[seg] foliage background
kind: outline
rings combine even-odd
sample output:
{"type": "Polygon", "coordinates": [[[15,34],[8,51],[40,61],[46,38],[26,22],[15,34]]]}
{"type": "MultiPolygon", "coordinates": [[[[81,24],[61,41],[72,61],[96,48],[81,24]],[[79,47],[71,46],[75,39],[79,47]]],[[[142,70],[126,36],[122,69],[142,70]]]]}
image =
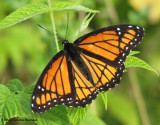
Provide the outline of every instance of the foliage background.
{"type": "MultiPolygon", "coordinates": [[[[160,86],[159,84],[160,78],[152,72],[139,68],[134,69],[129,69],[124,75],[121,81],[121,84],[113,89],[107,92],[108,96],[108,108],[106,112],[103,100],[99,97],[91,104],[86,116],[81,123],[83,125],[95,124],[122,125],[137,125],[144,124],[142,118],[143,114],[148,116],[148,118],[144,120],[146,124],[156,125],[155,124],[160,123],[160,86]],[[143,98],[142,102],[145,104],[147,114],[141,110],[139,110],[135,93],[137,93],[134,88],[135,86],[134,82],[136,82],[143,98]]],[[[12,79],[19,79],[26,87],[35,83],[43,69],[49,61],[57,52],[54,41],[53,35],[38,27],[37,24],[40,24],[50,31],[52,31],[50,18],[48,12],[34,17],[10,28],[4,29],[0,31],[0,83],[5,84],[12,79]]],[[[160,49],[160,0],[151,1],[153,0],[120,0],[91,0],[66,0],[69,2],[78,4],[99,11],[90,23],[88,28],[81,35],[94,30],[111,25],[120,24],[135,24],[144,27],[146,32],[143,40],[141,44],[137,46],[134,50],[137,50],[141,52],[137,56],[149,64],[160,73],[160,55],[159,57],[160,49]]],[[[66,14],[68,12],[70,18],[67,39],[72,42],[75,40],[74,36],[86,14],[84,12],[64,11],[54,12],[55,23],[59,39],[60,48],[63,49],[61,42],[65,38],[66,24],[67,23],[66,14]]],[[[41,2],[48,3],[44,0],[0,0],[0,20],[1,20],[15,10],[29,3],[33,2],[37,3],[41,2]]],[[[27,122],[15,121],[8,121],[7,125],[14,124],[27,124],[27,122]]],[[[63,1],[61,0],[52,2],[53,7],[56,2],[63,1]]],[[[31,122],[29,123],[35,125],[37,123],[31,122]]]]}

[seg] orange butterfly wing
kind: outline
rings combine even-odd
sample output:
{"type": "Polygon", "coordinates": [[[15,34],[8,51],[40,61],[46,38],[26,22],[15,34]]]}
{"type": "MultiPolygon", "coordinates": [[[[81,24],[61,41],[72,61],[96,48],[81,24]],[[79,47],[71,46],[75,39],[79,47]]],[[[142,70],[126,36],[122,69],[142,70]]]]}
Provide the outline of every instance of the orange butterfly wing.
{"type": "Polygon", "coordinates": [[[132,49],[135,46],[141,41],[144,35],[144,29],[138,26],[134,25],[119,25],[115,26],[112,26],[95,31],[85,35],[81,37],[73,43],[80,49],[81,53],[81,58],[82,58],[89,69],[92,76],[93,82],[95,86],[100,92],[108,90],[108,89],[113,87],[118,84],[119,84],[121,77],[122,77],[124,68],[125,68],[124,64],[126,57],[132,49]]]}
{"type": "Polygon", "coordinates": [[[52,107],[57,105],[70,103],[75,97],[75,88],[72,81],[73,81],[73,77],[70,70],[71,65],[70,62],[67,61],[67,58],[63,51],[61,51],[55,56],[53,58],[48,64],[42,73],[35,87],[34,91],[32,95],[31,104],[32,111],[37,113],[46,111],[52,107]]]}

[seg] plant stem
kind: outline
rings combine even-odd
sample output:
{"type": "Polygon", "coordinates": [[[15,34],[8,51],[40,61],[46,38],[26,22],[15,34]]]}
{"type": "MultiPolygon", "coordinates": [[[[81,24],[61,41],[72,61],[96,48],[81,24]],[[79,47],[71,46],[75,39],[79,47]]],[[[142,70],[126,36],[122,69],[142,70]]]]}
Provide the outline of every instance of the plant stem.
{"type": "Polygon", "coordinates": [[[149,119],[146,109],[143,97],[140,90],[139,84],[137,79],[133,68],[129,68],[131,69],[128,69],[128,71],[132,87],[134,96],[135,96],[135,100],[137,104],[138,109],[140,114],[141,120],[143,125],[150,125],[149,119]]]}
{"type": "Polygon", "coordinates": [[[50,9],[50,14],[52,25],[52,27],[55,39],[56,47],[58,53],[60,49],[59,48],[58,41],[57,37],[55,24],[54,19],[52,7],[51,2],[51,0],[48,0],[48,4],[50,9]]]}

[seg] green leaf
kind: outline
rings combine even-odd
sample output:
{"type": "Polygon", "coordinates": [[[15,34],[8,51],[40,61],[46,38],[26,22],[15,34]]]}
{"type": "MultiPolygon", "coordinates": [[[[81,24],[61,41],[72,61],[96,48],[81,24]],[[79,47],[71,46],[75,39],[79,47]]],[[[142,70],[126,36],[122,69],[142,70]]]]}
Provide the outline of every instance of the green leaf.
{"type": "Polygon", "coordinates": [[[14,93],[9,91],[9,90],[6,86],[2,85],[0,85],[0,96],[1,94],[0,99],[0,117],[2,120],[0,121],[3,125],[4,124],[11,118],[19,116],[21,117],[25,117],[26,115],[29,111],[30,106],[29,102],[29,98],[26,93],[20,92],[14,93]]]}
{"type": "Polygon", "coordinates": [[[90,22],[93,18],[95,16],[95,12],[94,14],[90,13],[84,18],[84,20],[82,22],[80,27],[77,31],[74,36],[74,41],[80,33],[81,32],[85,30],[88,26],[90,22]],[[91,16],[91,14],[92,14],[92,15],[91,16]]]}
{"type": "Polygon", "coordinates": [[[10,119],[16,117],[22,117],[28,119],[28,118],[32,119],[36,119],[38,121],[34,121],[40,125],[56,124],[59,125],[59,124],[63,125],[67,125],[69,124],[69,120],[67,112],[66,107],[62,105],[60,106],[55,107],[45,113],[37,114],[31,112],[30,104],[31,94],[33,91],[33,86],[35,86],[34,84],[23,91],[21,91],[22,89],[21,82],[18,80],[12,80],[7,84],[7,88],[5,85],[0,85],[0,118],[2,118],[1,123],[4,124],[10,119]],[[10,88],[11,90],[11,91],[9,90],[10,88]]]}
{"type": "Polygon", "coordinates": [[[158,72],[150,66],[145,62],[142,60],[136,57],[132,56],[128,56],[125,62],[126,69],[128,67],[139,67],[152,71],[158,75],[159,76],[158,72]]]}
{"type": "Polygon", "coordinates": [[[139,54],[141,52],[137,51],[131,51],[129,54],[129,56],[136,55],[134,54],[139,54]]]}
{"type": "Polygon", "coordinates": [[[60,2],[54,6],[53,10],[57,11],[62,10],[70,10],[84,12],[90,12],[95,13],[99,12],[99,11],[91,9],[88,8],[80,5],[75,4],[68,2],[60,2]]]}
{"type": "MultiPolygon", "coordinates": [[[[44,13],[49,12],[50,10],[48,6],[44,4],[29,4],[23,7],[18,9],[12,13],[0,22],[0,29],[3,29],[11,26],[21,22],[34,16],[44,13]]],[[[54,5],[53,9],[54,11],[71,10],[77,11],[92,12],[99,12],[85,7],[83,6],[77,5],[72,3],[66,2],[59,2],[58,4],[54,5]]]]}
{"type": "Polygon", "coordinates": [[[85,118],[84,119],[83,121],[82,119],[81,125],[105,125],[107,124],[103,122],[99,117],[94,114],[90,112],[88,112],[85,118]]]}
{"type": "Polygon", "coordinates": [[[37,114],[36,113],[32,113],[32,118],[37,119],[37,121],[34,121],[39,125],[69,125],[69,119],[67,115],[67,111],[65,106],[61,105],[62,106],[57,106],[51,109],[46,112],[37,114]]]}
{"type": "Polygon", "coordinates": [[[43,4],[30,4],[28,5],[27,5],[23,7],[18,9],[12,13],[3,20],[0,22],[0,29],[6,28],[11,26],[15,24],[25,20],[34,16],[42,13],[47,12],[49,11],[49,7],[47,5],[43,4]]]}
{"type": "Polygon", "coordinates": [[[110,109],[110,113],[116,118],[114,119],[118,119],[121,123],[121,124],[126,125],[140,125],[138,113],[134,104],[131,99],[132,98],[130,98],[125,95],[120,94],[122,93],[116,93],[111,91],[111,92],[108,93],[108,108],[110,109]]]}
{"type": "Polygon", "coordinates": [[[93,18],[95,16],[95,12],[94,14],[90,13],[84,18],[84,19],[81,25],[79,32],[81,32],[85,30],[88,26],[90,22],[93,18]],[[91,16],[91,14],[92,14],[92,15],[91,16]]]}
{"type": "Polygon", "coordinates": [[[30,85],[30,86],[25,88],[24,91],[25,93],[31,96],[35,87],[35,84],[34,84],[30,85]]]}
{"type": "Polygon", "coordinates": [[[76,108],[72,108],[72,107],[67,108],[68,110],[68,114],[70,119],[73,124],[74,125],[79,125],[82,120],[83,120],[86,115],[87,112],[89,108],[89,105],[84,108],[80,107],[76,108]]]}
{"type": "Polygon", "coordinates": [[[15,79],[10,81],[6,84],[6,85],[11,92],[22,91],[22,85],[21,81],[17,80],[19,79],[15,79]]]}
{"type": "Polygon", "coordinates": [[[100,96],[101,95],[105,105],[105,109],[107,110],[107,93],[105,92],[100,92],[100,96]]]}

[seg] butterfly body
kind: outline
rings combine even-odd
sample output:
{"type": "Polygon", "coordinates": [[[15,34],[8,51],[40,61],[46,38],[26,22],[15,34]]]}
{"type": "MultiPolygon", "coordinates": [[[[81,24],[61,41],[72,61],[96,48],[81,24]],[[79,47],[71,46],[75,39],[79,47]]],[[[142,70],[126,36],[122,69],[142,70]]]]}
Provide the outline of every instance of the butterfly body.
{"type": "Polygon", "coordinates": [[[68,55],[70,59],[74,61],[75,60],[79,59],[79,53],[77,49],[74,44],[70,43],[69,43],[66,39],[65,42],[63,41],[64,50],[67,55],[68,55]],[[66,41],[67,41],[67,42],[66,43],[66,41]]]}
{"type": "Polygon", "coordinates": [[[73,43],[69,43],[69,41],[65,40],[64,40],[62,44],[63,44],[64,48],[64,50],[68,58],[67,57],[68,61],[72,60],[75,64],[77,68],[78,68],[88,81],[91,81],[92,83],[93,84],[91,75],[89,71],[89,70],[85,64],[83,60],[80,56],[80,48],[79,48],[75,45],[73,43]]]}
{"type": "Polygon", "coordinates": [[[119,25],[111,26],[94,31],[83,36],[78,39],[73,43],[69,43],[69,41],[65,40],[63,42],[64,50],[61,51],[54,56],[43,71],[38,80],[32,95],[31,103],[31,107],[33,112],[38,113],[46,111],[54,106],[63,104],[70,107],[84,107],[92,102],[97,96],[99,92],[107,91],[109,89],[114,87],[119,84],[125,68],[124,63],[127,56],[134,46],[136,46],[142,39],[144,35],[144,31],[142,27],[135,25],[129,25],[125,24],[123,25],[119,25]]]}

